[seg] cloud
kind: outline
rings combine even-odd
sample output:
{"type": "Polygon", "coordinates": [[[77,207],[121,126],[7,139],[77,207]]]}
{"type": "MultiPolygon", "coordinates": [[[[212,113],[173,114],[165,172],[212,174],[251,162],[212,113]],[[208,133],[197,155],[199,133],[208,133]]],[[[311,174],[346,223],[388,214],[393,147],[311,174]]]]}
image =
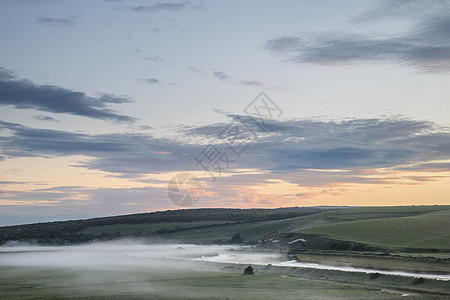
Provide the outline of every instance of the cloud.
{"type": "Polygon", "coordinates": [[[401,166],[394,169],[396,170],[417,171],[440,172],[446,171],[450,170],[450,163],[449,161],[445,161],[443,162],[434,162],[418,163],[409,165],[401,166]]]}
{"type": "Polygon", "coordinates": [[[166,208],[172,204],[167,198],[166,188],[143,187],[125,188],[88,188],[84,187],[80,188],[75,187],[71,189],[64,187],[55,186],[54,188],[48,190],[18,191],[10,191],[10,193],[4,195],[0,192],[0,198],[4,204],[8,201],[9,205],[0,205],[0,208],[4,214],[8,214],[12,215],[16,214],[21,215],[32,214],[49,215],[61,213],[61,206],[64,210],[80,214],[95,214],[102,216],[141,212],[166,208]]]}
{"type": "Polygon", "coordinates": [[[239,85],[250,86],[264,86],[264,83],[260,81],[252,80],[242,80],[244,81],[239,81],[238,83],[239,85]]]}
{"type": "Polygon", "coordinates": [[[114,141],[114,135],[104,135],[102,140],[99,139],[100,136],[92,136],[85,134],[75,133],[64,131],[45,129],[39,129],[27,127],[20,124],[0,121],[0,126],[5,133],[8,132],[12,135],[6,137],[4,136],[0,138],[3,143],[3,153],[13,156],[30,156],[61,155],[86,154],[87,155],[97,152],[115,152],[126,150],[125,145],[114,141]]]}
{"type": "Polygon", "coordinates": [[[186,153],[197,153],[201,151],[201,146],[189,145],[167,139],[155,138],[147,134],[134,134],[130,133],[118,134],[91,135],[58,130],[41,129],[28,127],[20,124],[0,121],[0,130],[5,133],[0,138],[1,154],[10,157],[50,157],[76,155],[84,155],[91,158],[76,165],[76,166],[92,169],[103,170],[107,172],[130,175],[174,171],[195,166],[192,157],[186,157],[186,153]]]}
{"type": "Polygon", "coordinates": [[[150,78],[146,79],[142,79],[142,81],[150,85],[152,85],[162,83],[157,79],[153,78],[150,78]]]}
{"type": "MultiPolygon", "coordinates": [[[[240,116],[241,123],[219,123],[199,126],[181,127],[177,136],[166,138],[156,138],[148,134],[135,134],[129,133],[93,135],[54,130],[30,128],[19,124],[0,121],[0,129],[5,133],[0,138],[2,156],[11,157],[44,157],[74,155],[84,155],[90,157],[74,166],[109,172],[131,178],[136,178],[145,174],[175,171],[204,171],[194,158],[199,157],[208,145],[212,145],[228,155],[230,167],[226,172],[241,169],[253,169],[272,174],[268,177],[301,172],[310,174],[311,178],[342,178],[346,181],[373,183],[385,182],[390,179],[361,177],[360,170],[384,168],[404,168],[408,165],[415,165],[420,169],[420,164],[424,164],[423,169],[430,169],[432,162],[450,160],[450,133],[429,122],[395,118],[385,119],[362,119],[338,121],[295,120],[281,121],[266,121],[264,132],[259,130],[250,117],[240,116]],[[239,135],[234,139],[221,135],[229,124],[239,125],[239,135]],[[238,156],[232,149],[237,150],[244,149],[238,156]],[[345,170],[332,173],[328,170],[345,170]],[[249,127],[253,132],[242,130],[249,127]]],[[[433,167],[445,168],[449,165],[441,164],[433,167]]],[[[308,175],[303,180],[308,181],[308,175]]]]}
{"type": "Polygon", "coordinates": [[[161,2],[155,3],[151,5],[137,6],[131,8],[131,10],[138,12],[149,12],[170,11],[178,11],[186,8],[190,6],[190,2],[188,1],[184,1],[186,2],[161,2]]]}
{"type": "Polygon", "coordinates": [[[56,119],[49,116],[41,115],[37,115],[33,116],[34,119],[44,121],[56,122],[60,122],[60,121],[56,119]]]}
{"type": "Polygon", "coordinates": [[[139,49],[134,48],[134,49],[131,50],[131,54],[134,56],[147,61],[150,61],[157,64],[167,64],[167,60],[159,56],[147,56],[145,52],[139,49]]]}
{"type": "Polygon", "coordinates": [[[115,121],[128,122],[132,122],[136,119],[125,115],[118,114],[108,108],[107,104],[112,103],[117,104],[130,102],[129,98],[105,94],[99,97],[91,97],[82,92],[68,89],[52,85],[39,85],[28,80],[16,78],[12,72],[0,67],[0,105],[9,105],[19,109],[28,109],[30,108],[55,113],[65,113],[97,119],[115,121]]]}
{"type": "Polygon", "coordinates": [[[155,27],[150,30],[152,33],[158,33],[164,30],[162,29],[164,28],[157,27],[155,27]]]}
{"type": "MultiPolygon", "coordinates": [[[[272,120],[265,123],[265,132],[258,132],[258,128],[253,125],[251,118],[242,116],[240,118],[256,132],[257,138],[251,132],[241,137],[240,143],[249,143],[249,154],[244,161],[239,159],[240,167],[245,168],[265,168],[273,172],[280,173],[311,169],[377,168],[396,166],[402,164],[432,161],[438,159],[449,159],[450,133],[438,130],[436,125],[430,122],[404,119],[362,119],[343,121],[333,121],[293,120],[280,122],[272,120]]],[[[217,136],[226,127],[225,123],[185,129],[190,136],[217,136]]],[[[223,140],[217,139],[217,141],[226,144],[223,140]]]]}
{"type": "Polygon", "coordinates": [[[165,59],[158,56],[152,56],[154,57],[149,57],[144,59],[151,61],[155,63],[165,63],[166,61],[165,59]]]}
{"type": "Polygon", "coordinates": [[[450,2],[446,0],[410,0],[406,1],[402,0],[383,0],[378,6],[373,9],[358,15],[350,21],[360,23],[377,21],[389,18],[423,18],[432,17],[439,13],[441,15],[450,13],[450,2]]]}
{"type": "Polygon", "coordinates": [[[5,133],[10,133],[10,136],[4,136],[0,138],[2,145],[2,152],[6,155],[14,157],[43,156],[52,156],[82,154],[89,155],[98,152],[102,153],[106,152],[125,151],[125,145],[114,142],[114,138],[109,138],[106,136],[101,140],[89,135],[56,130],[42,129],[37,129],[24,126],[20,124],[0,121],[0,126],[5,133]]]}
{"type": "Polygon", "coordinates": [[[396,36],[386,36],[380,35],[376,36],[338,32],[329,32],[283,36],[265,42],[265,48],[273,53],[287,57],[291,61],[297,63],[310,63],[322,65],[335,65],[369,63],[386,63],[416,68],[422,71],[446,73],[450,71],[450,33],[448,29],[450,25],[450,17],[446,15],[426,19],[418,23],[413,30],[396,36]]]}
{"type": "Polygon", "coordinates": [[[213,74],[216,78],[222,81],[226,81],[230,79],[230,77],[224,72],[218,71],[214,71],[213,74]]]}
{"type": "Polygon", "coordinates": [[[190,66],[186,68],[188,69],[188,70],[199,75],[204,76],[205,76],[205,74],[201,69],[191,66],[190,66]]]}
{"type": "MultiPolygon", "coordinates": [[[[76,211],[101,209],[105,204],[113,210],[107,214],[123,212],[123,204],[132,209],[144,210],[150,207],[167,207],[166,182],[151,174],[198,171],[205,179],[203,206],[245,206],[270,205],[271,200],[275,203],[295,203],[299,198],[297,194],[302,192],[302,199],[327,195],[339,195],[345,192],[342,188],[350,184],[423,184],[429,181],[442,179],[450,169],[450,133],[431,122],[396,118],[343,120],[339,121],[321,121],[304,119],[266,122],[264,132],[253,125],[250,117],[229,115],[230,122],[184,127],[180,127],[177,135],[165,138],[156,138],[148,134],[123,133],[109,134],[87,134],[28,127],[20,124],[0,121],[0,154],[8,159],[15,157],[52,157],[74,155],[86,156],[71,166],[107,172],[113,176],[155,186],[151,188],[97,189],[76,186],[46,187],[28,191],[0,191],[0,198],[10,201],[7,208],[12,209],[24,206],[56,208],[62,206],[72,208],[76,211]],[[229,168],[223,170],[216,183],[212,184],[209,176],[195,160],[210,144],[227,154],[230,161],[229,168]],[[286,195],[271,195],[265,200],[254,196],[258,188],[269,188],[276,183],[285,184],[301,189],[286,195]],[[243,128],[245,122],[254,132],[240,135],[235,139],[219,136],[229,124],[236,124],[243,128]],[[239,156],[232,152],[230,147],[236,148],[249,144],[239,156]],[[239,116],[242,124],[232,122],[239,116]]],[[[6,184],[17,184],[11,181],[6,184]]]]}
{"type": "Polygon", "coordinates": [[[36,23],[54,27],[75,27],[75,24],[72,18],[53,18],[47,17],[49,18],[42,18],[37,20],[36,23]]]}

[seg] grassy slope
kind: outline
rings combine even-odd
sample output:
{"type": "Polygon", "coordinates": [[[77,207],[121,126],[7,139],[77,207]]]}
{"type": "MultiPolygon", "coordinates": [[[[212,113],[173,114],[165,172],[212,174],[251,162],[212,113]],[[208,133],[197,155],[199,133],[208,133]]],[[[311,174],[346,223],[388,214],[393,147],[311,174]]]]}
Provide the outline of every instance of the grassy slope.
{"type": "Polygon", "coordinates": [[[89,234],[97,234],[99,235],[103,233],[112,234],[118,232],[122,234],[131,234],[140,232],[144,234],[152,232],[163,229],[174,229],[178,227],[183,228],[188,228],[215,224],[234,223],[230,221],[218,220],[205,220],[207,221],[185,222],[166,222],[150,223],[128,224],[118,224],[98,226],[89,227],[80,232],[82,233],[89,234]]]}
{"type": "Polygon", "coordinates": [[[327,224],[337,223],[352,220],[371,219],[389,217],[394,218],[419,215],[426,213],[450,209],[450,206],[409,206],[407,207],[375,207],[353,208],[347,208],[322,212],[317,214],[280,220],[268,221],[240,224],[227,225],[211,228],[194,229],[161,235],[160,237],[178,240],[195,242],[212,240],[229,239],[234,233],[239,233],[246,239],[250,239],[259,240],[269,233],[276,231],[281,232],[294,232],[327,224]]]}
{"type": "Polygon", "coordinates": [[[169,229],[179,227],[187,229],[179,232],[161,234],[160,237],[170,239],[195,242],[200,241],[206,241],[224,239],[230,239],[236,233],[241,233],[245,239],[262,239],[267,233],[275,231],[289,231],[295,229],[304,228],[329,223],[323,219],[329,212],[310,215],[278,220],[242,223],[216,226],[209,228],[202,228],[188,229],[191,227],[221,223],[234,223],[233,221],[221,220],[212,221],[180,222],[169,222],[130,224],[121,224],[98,226],[92,226],[80,232],[85,233],[92,233],[96,234],[107,233],[111,234],[117,232],[128,234],[140,232],[143,233],[160,229],[165,228],[169,229]]]}
{"type": "Polygon", "coordinates": [[[401,206],[397,207],[376,207],[348,208],[333,210],[329,210],[316,214],[286,219],[224,225],[205,228],[188,228],[223,222],[227,220],[217,221],[175,222],[146,223],[138,224],[121,224],[90,227],[82,232],[99,234],[103,232],[111,234],[117,232],[125,234],[130,234],[139,232],[146,233],[165,228],[170,229],[178,227],[186,229],[184,230],[170,233],[160,234],[159,238],[188,242],[199,242],[230,239],[235,233],[239,233],[247,240],[260,240],[269,233],[276,231],[281,232],[291,232],[314,233],[337,239],[355,241],[386,247],[435,248],[450,248],[449,241],[446,237],[446,230],[449,226],[450,214],[450,206],[401,206]]]}
{"type": "Polygon", "coordinates": [[[330,215],[330,218],[334,218],[338,221],[354,220],[358,220],[376,218],[394,218],[412,216],[426,213],[439,211],[450,210],[450,205],[445,205],[441,206],[399,206],[377,207],[344,208],[344,209],[333,211],[332,215],[330,215]]]}
{"type": "Polygon", "coordinates": [[[210,228],[194,229],[161,235],[162,238],[177,240],[188,242],[195,242],[230,239],[235,233],[240,233],[243,238],[246,239],[259,240],[269,233],[274,231],[285,232],[295,229],[313,226],[312,224],[326,224],[326,223],[321,212],[320,214],[298,217],[280,220],[265,221],[250,223],[237,224],[227,225],[210,228]]]}
{"type": "MultiPolygon", "coordinates": [[[[427,248],[450,249],[450,209],[439,211],[424,210],[422,213],[414,216],[401,217],[378,218],[365,220],[347,221],[319,226],[297,231],[303,233],[318,234],[327,237],[364,243],[377,246],[400,248],[427,248]]],[[[338,211],[337,217],[347,216],[352,214],[341,215],[338,211]]],[[[416,210],[418,213],[417,207],[411,207],[410,211],[416,210]]],[[[355,218],[361,215],[355,214],[355,218]]]]}

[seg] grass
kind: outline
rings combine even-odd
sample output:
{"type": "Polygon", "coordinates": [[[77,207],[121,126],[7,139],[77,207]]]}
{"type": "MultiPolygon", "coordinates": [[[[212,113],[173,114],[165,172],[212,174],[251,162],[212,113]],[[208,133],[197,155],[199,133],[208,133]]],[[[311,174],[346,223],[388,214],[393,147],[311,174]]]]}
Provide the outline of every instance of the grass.
{"type": "Polygon", "coordinates": [[[450,249],[450,206],[398,206],[396,207],[376,207],[348,208],[333,210],[328,210],[317,214],[278,220],[230,224],[223,224],[230,221],[222,220],[187,222],[172,222],[133,224],[121,224],[91,227],[81,232],[100,235],[104,233],[111,234],[118,232],[122,234],[150,233],[163,229],[170,229],[180,228],[184,230],[159,234],[159,238],[184,242],[201,242],[223,240],[229,240],[235,233],[239,233],[245,240],[261,240],[270,232],[296,232],[312,234],[316,234],[335,239],[353,241],[396,250],[407,248],[419,248],[450,249]],[[205,225],[220,224],[216,226],[200,228],[191,228],[205,225]]]}
{"type": "MultiPolygon", "coordinates": [[[[291,218],[287,219],[226,225],[211,228],[191,229],[178,232],[164,234],[160,237],[188,242],[197,242],[228,239],[236,233],[240,233],[245,239],[256,240],[260,240],[269,233],[276,231],[281,232],[306,232],[313,228],[321,228],[317,226],[346,222],[352,220],[365,220],[381,218],[398,218],[410,216],[418,216],[424,214],[446,210],[450,210],[450,206],[400,206],[396,207],[375,207],[353,208],[347,208],[335,210],[330,210],[312,215],[291,218]]],[[[440,243],[440,240],[435,240],[433,245],[440,243]]],[[[353,225],[353,223],[348,223],[348,225],[353,225]]],[[[438,221],[446,221],[439,219],[438,221]]],[[[359,226],[359,223],[354,224],[359,226]]]]}
{"type": "Polygon", "coordinates": [[[80,270],[76,271],[60,269],[9,268],[0,271],[0,293],[3,299],[145,299],[353,299],[405,299],[398,294],[387,292],[372,288],[361,287],[338,283],[331,283],[282,277],[274,275],[265,275],[243,276],[238,273],[230,273],[183,270],[167,270],[140,268],[113,270],[80,270]]]}
{"type": "MultiPolygon", "coordinates": [[[[228,240],[236,233],[240,233],[243,238],[247,240],[262,240],[268,233],[275,232],[295,232],[323,225],[353,221],[357,221],[384,218],[394,218],[414,216],[445,210],[450,210],[450,206],[397,206],[393,207],[370,207],[352,208],[332,209],[310,215],[295,217],[286,219],[254,222],[241,222],[237,223],[227,220],[202,220],[187,222],[164,222],[129,224],[131,223],[97,226],[88,227],[79,233],[98,235],[105,233],[112,235],[118,233],[122,235],[151,234],[164,229],[170,230],[177,229],[181,230],[174,232],[158,233],[159,238],[163,239],[174,240],[185,242],[208,242],[220,240],[228,240]],[[195,227],[218,225],[204,228],[195,228],[195,227]]],[[[439,238],[433,241],[432,237],[428,244],[435,245],[441,242],[439,238]]]]}
{"type": "Polygon", "coordinates": [[[443,206],[439,206],[435,205],[433,206],[400,206],[378,207],[371,207],[349,208],[334,211],[327,217],[334,222],[338,222],[356,220],[370,219],[377,218],[395,218],[413,216],[433,212],[443,211],[446,210],[450,210],[450,205],[443,206]]]}
{"type": "Polygon", "coordinates": [[[164,238],[189,242],[195,242],[219,240],[229,239],[236,233],[240,233],[244,239],[259,240],[269,233],[275,231],[290,231],[291,229],[307,227],[311,226],[311,224],[323,224],[317,216],[322,214],[311,215],[279,220],[265,221],[225,225],[212,228],[207,228],[193,229],[161,235],[164,238]]]}
{"type": "MultiPolygon", "coordinates": [[[[399,293],[380,291],[380,286],[390,289],[411,289],[441,293],[446,292],[446,282],[428,280],[416,285],[417,278],[383,276],[372,279],[369,274],[298,268],[286,268],[279,272],[300,278],[279,277],[278,267],[259,266],[254,268],[258,275],[252,276],[241,276],[242,270],[236,268],[234,273],[157,268],[131,267],[125,265],[121,268],[102,269],[15,267],[0,267],[0,299],[230,299],[421,299],[417,296],[402,297],[399,293]]],[[[224,220],[188,222],[171,222],[144,224],[121,224],[88,228],[82,232],[97,234],[119,232],[123,234],[146,233],[162,229],[186,228],[182,231],[163,234],[159,237],[175,240],[194,242],[229,239],[236,233],[240,233],[244,238],[257,240],[274,231],[312,233],[336,239],[360,242],[393,249],[422,248],[450,249],[450,206],[412,206],[406,207],[371,207],[328,210],[317,214],[280,220],[231,224],[202,228],[194,227],[229,222],[224,220]]],[[[411,252],[400,257],[378,257],[372,255],[349,253],[332,253],[316,251],[297,253],[300,259],[324,263],[422,271],[448,272],[448,262],[434,258],[409,258],[411,252]]],[[[441,254],[443,259],[449,257],[441,254]]]]}
{"type": "Polygon", "coordinates": [[[211,225],[216,224],[233,223],[232,221],[216,220],[208,220],[204,221],[184,222],[166,222],[150,223],[128,224],[118,224],[98,226],[89,227],[80,232],[80,233],[100,235],[103,233],[109,234],[113,234],[117,232],[121,234],[135,234],[139,232],[143,234],[147,233],[151,233],[162,229],[166,229],[171,230],[177,228],[190,228],[194,227],[211,225]]]}
{"type": "Polygon", "coordinates": [[[371,245],[392,248],[422,248],[445,249],[450,249],[450,210],[444,210],[425,213],[419,215],[404,217],[379,218],[373,219],[340,222],[336,223],[323,225],[297,231],[301,233],[316,234],[335,239],[359,242],[371,245]]]}

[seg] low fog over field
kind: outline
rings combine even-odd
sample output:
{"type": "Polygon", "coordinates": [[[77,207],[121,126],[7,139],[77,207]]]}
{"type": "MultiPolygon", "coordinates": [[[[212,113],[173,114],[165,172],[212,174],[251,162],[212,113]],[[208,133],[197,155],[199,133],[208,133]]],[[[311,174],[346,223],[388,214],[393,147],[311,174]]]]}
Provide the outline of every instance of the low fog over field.
{"type": "Polygon", "coordinates": [[[248,246],[215,245],[171,244],[145,244],[135,240],[120,240],[122,241],[95,243],[82,245],[57,247],[22,245],[12,245],[0,247],[0,267],[41,267],[83,269],[97,270],[141,268],[159,268],[159,271],[174,269],[207,270],[221,271],[220,264],[236,264],[271,265],[275,266],[335,270],[352,272],[373,273],[411,277],[419,277],[443,280],[450,280],[450,275],[427,274],[407,272],[392,270],[379,270],[309,263],[293,260],[293,256],[271,251],[265,251],[257,250],[248,246]]]}
{"type": "Polygon", "coordinates": [[[162,267],[171,269],[174,268],[184,268],[188,267],[193,268],[202,269],[201,263],[192,260],[198,258],[209,256],[217,256],[227,252],[231,249],[237,250],[242,248],[238,247],[225,246],[176,244],[145,244],[138,241],[130,240],[124,241],[106,242],[72,246],[37,246],[21,244],[21,245],[6,246],[0,247],[0,267],[6,266],[23,267],[60,267],[67,268],[98,269],[103,269],[131,267],[137,266],[138,267],[158,268],[162,267]]]}
{"type": "Polygon", "coordinates": [[[17,299],[36,298],[49,299],[94,297],[98,299],[146,298],[151,299],[250,299],[290,299],[295,295],[301,298],[315,298],[319,296],[325,299],[335,298],[338,294],[343,299],[350,297],[386,297],[385,292],[368,289],[361,287],[338,284],[331,279],[330,283],[300,280],[284,277],[299,270],[301,278],[304,270],[346,271],[340,274],[361,274],[355,272],[397,275],[407,281],[429,278],[439,279],[441,285],[450,279],[448,275],[428,274],[416,274],[404,272],[375,270],[300,262],[295,261],[292,256],[269,250],[260,250],[247,246],[223,245],[161,244],[145,244],[136,240],[120,240],[122,241],[94,243],[82,245],[53,247],[10,243],[0,247],[0,290],[5,299],[17,299]],[[252,264],[258,276],[241,276],[244,268],[252,264]]]}
{"type": "Polygon", "coordinates": [[[13,289],[23,290],[25,287],[32,297],[41,292],[44,298],[52,297],[56,295],[76,297],[83,296],[117,297],[135,295],[152,295],[179,298],[181,291],[189,297],[195,297],[195,289],[183,287],[193,278],[204,277],[212,271],[217,271],[221,269],[207,263],[191,260],[206,255],[217,255],[230,249],[230,246],[208,246],[177,244],[157,244],[147,245],[135,240],[95,243],[73,246],[62,246],[56,247],[19,244],[11,243],[7,246],[0,247],[0,280],[3,285],[13,289]]]}

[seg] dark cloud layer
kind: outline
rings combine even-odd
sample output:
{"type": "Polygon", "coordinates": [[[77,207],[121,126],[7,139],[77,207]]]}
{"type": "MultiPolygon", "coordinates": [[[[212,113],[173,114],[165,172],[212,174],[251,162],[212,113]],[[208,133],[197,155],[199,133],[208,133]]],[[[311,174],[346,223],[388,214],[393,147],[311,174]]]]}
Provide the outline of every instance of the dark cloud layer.
{"type": "Polygon", "coordinates": [[[125,122],[133,122],[134,118],[124,115],[118,114],[107,107],[109,103],[117,104],[129,102],[128,98],[105,94],[99,97],[91,97],[82,92],[68,89],[52,85],[39,85],[28,80],[17,78],[12,72],[0,67],[0,105],[9,105],[19,109],[25,109],[30,108],[55,113],[65,113],[98,119],[125,122]]]}
{"type": "Polygon", "coordinates": [[[311,63],[325,65],[354,64],[361,63],[386,63],[406,66],[429,72],[450,72],[450,18],[448,14],[434,14],[420,20],[412,30],[396,36],[354,34],[338,32],[328,32],[282,36],[265,42],[265,47],[272,52],[286,57],[290,60],[297,63],[311,63]]]}
{"type": "Polygon", "coordinates": [[[92,169],[97,169],[115,173],[132,174],[155,173],[182,169],[192,165],[192,161],[184,155],[188,153],[197,153],[201,150],[200,146],[183,145],[175,141],[155,138],[149,135],[124,133],[125,134],[115,134],[93,135],[54,130],[32,128],[15,123],[0,121],[0,130],[6,134],[0,137],[1,153],[8,157],[49,157],[75,155],[85,155],[91,157],[90,161],[83,162],[77,165],[92,169]]]}
{"type": "MultiPolygon", "coordinates": [[[[437,129],[435,124],[430,122],[399,119],[363,119],[331,122],[307,120],[294,120],[282,122],[272,121],[267,121],[263,132],[258,132],[257,127],[253,126],[251,118],[240,116],[257,134],[256,140],[253,134],[247,135],[250,145],[248,158],[243,164],[252,162],[267,166],[264,162],[273,164],[269,169],[275,172],[287,172],[304,169],[319,169],[372,168],[391,167],[402,164],[416,163],[450,158],[450,133],[437,129]]],[[[189,135],[200,135],[207,136],[213,134],[217,136],[226,125],[220,124],[186,129],[189,135]]]]}
{"type": "MultiPolygon", "coordinates": [[[[425,164],[435,161],[450,159],[450,133],[438,128],[434,123],[392,118],[394,119],[366,119],[339,121],[292,120],[283,122],[269,121],[265,123],[265,131],[258,131],[257,125],[250,125],[254,133],[240,136],[234,141],[218,137],[229,124],[221,123],[206,126],[186,127],[181,130],[182,137],[175,139],[163,139],[144,134],[121,134],[91,135],[54,130],[36,129],[13,123],[1,122],[0,126],[5,135],[0,137],[2,156],[11,157],[38,156],[54,156],[83,154],[92,158],[77,165],[91,169],[96,169],[132,177],[141,174],[165,172],[169,171],[202,170],[193,159],[210,143],[228,152],[232,161],[231,168],[255,168],[281,174],[310,169],[396,168],[402,165],[416,165],[425,164]],[[233,156],[228,146],[249,145],[240,157],[233,156]],[[197,140],[204,143],[195,144],[197,140]]],[[[432,167],[448,170],[448,164],[436,164],[432,167]]],[[[252,118],[240,116],[241,120],[250,124],[252,118]]]]}

